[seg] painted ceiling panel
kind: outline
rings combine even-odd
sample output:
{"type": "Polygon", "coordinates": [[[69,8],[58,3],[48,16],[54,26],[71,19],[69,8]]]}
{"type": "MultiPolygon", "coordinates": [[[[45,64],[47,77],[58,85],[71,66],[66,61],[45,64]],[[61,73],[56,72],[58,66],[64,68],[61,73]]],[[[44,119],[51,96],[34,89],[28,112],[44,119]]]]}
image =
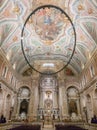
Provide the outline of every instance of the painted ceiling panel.
{"type": "MultiPolygon", "coordinates": [[[[80,0],[45,0],[47,1],[41,0],[21,0],[23,1],[17,0],[1,0],[0,3],[0,45],[9,61],[18,73],[22,70],[26,71],[26,67],[28,70],[28,66],[23,56],[21,48],[21,31],[26,19],[32,11],[33,10],[40,6],[48,4],[55,5],[63,9],[68,14],[72,21],[76,30],[77,38],[77,40],[75,52],[69,66],[78,73],[82,71],[83,67],[87,62],[89,60],[89,56],[92,55],[93,52],[97,46],[97,0],[90,0],[86,1],[80,0]]],[[[30,56],[29,57],[30,61],[32,64],[39,59],[44,60],[44,64],[48,60],[54,60],[54,63],[61,60],[65,65],[66,63],[70,57],[74,43],[74,36],[72,27],[70,23],[66,17],[63,17],[61,13],[56,9],[52,9],[46,8],[45,10],[43,9],[39,10],[32,16],[28,22],[24,32],[25,36],[23,40],[25,53],[30,56]],[[46,19],[46,14],[50,14],[50,18],[46,19]],[[51,26],[47,26],[47,24],[49,25],[51,26]]]]}
{"type": "Polygon", "coordinates": [[[97,45],[97,20],[96,18],[96,23],[90,22],[88,22],[84,23],[84,25],[88,33],[97,45]]]}

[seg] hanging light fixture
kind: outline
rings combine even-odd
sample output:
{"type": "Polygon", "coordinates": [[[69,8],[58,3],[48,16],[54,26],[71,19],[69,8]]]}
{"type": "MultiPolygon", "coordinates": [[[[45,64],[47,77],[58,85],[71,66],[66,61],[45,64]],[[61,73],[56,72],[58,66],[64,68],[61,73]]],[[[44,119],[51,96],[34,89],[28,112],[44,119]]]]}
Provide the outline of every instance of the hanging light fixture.
{"type": "MultiPolygon", "coordinates": [[[[71,19],[65,11],[58,7],[53,5],[44,5],[37,8],[31,12],[25,21],[25,22],[22,29],[21,36],[21,48],[25,59],[27,63],[30,67],[31,68],[37,72],[38,72],[41,74],[55,74],[61,71],[69,65],[70,63],[74,54],[76,45],[76,33],[74,25],[71,19]],[[35,58],[39,57],[41,59],[46,60],[46,62],[44,63],[53,64],[51,61],[55,60],[54,59],[54,58],[58,60],[58,57],[61,57],[67,60],[63,60],[65,63],[63,67],[53,72],[50,72],[50,70],[43,72],[33,65],[32,61],[36,59],[35,58]],[[30,31],[34,30],[34,32],[36,35],[36,39],[40,40],[41,43],[48,48],[47,50],[45,49],[46,52],[37,54],[35,56],[33,53],[33,43],[31,42],[29,43],[26,36],[27,30],[31,30],[30,31]],[[63,55],[54,53],[55,52],[49,52],[49,51],[54,44],[59,40],[60,41],[64,35],[64,39],[63,43],[65,42],[67,43],[65,49],[67,49],[66,51],[67,53],[63,55]],[[66,31],[72,31],[68,33],[70,33],[72,41],[69,42],[67,44],[68,39],[66,36],[66,31]],[[71,28],[67,29],[67,26],[70,27],[71,28]],[[29,20],[31,20],[31,23],[29,23],[29,20]],[[48,62],[49,60],[50,62],[48,62]],[[68,25],[69,23],[69,26],[68,25]]],[[[31,32],[31,38],[35,38],[31,32]]],[[[60,48],[60,46],[56,47],[58,51],[60,48]]],[[[38,47],[39,50],[42,47],[38,47]]]]}

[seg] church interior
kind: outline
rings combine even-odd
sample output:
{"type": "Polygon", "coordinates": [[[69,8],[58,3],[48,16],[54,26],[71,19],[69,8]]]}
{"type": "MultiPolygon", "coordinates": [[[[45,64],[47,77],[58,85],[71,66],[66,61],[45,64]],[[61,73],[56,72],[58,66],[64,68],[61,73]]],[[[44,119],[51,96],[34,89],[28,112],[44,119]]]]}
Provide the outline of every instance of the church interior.
{"type": "Polygon", "coordinates": [[[97,130],[97,0],[0,0],[0,130],[67,130],[97,130]]]}

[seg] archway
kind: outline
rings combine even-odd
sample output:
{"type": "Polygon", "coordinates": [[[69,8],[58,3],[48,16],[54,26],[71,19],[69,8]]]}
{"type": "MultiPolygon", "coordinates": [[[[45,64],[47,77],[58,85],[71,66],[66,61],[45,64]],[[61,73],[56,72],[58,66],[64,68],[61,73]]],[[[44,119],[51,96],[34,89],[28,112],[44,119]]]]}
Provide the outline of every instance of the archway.
{"type": "Polygon", "coordinates": [[[67,98],[68,102],[67,100],[68,104],[68,113],[70,117],[71,120],[79,120],[80,118],[80,106],[79,97],[79,93],[76,87],[72,86],[70,86],[67,90],[67,98]]]}
{"type": "Polygon", "coordinates": [[[18,118],[23,120],[26,119],[27,119],[28,110],[29,106],[30,93],[30,89],[26,86],[22,86],[24,87],[20,87],[18,91],[18,111],[17,109],[18,113],[18,118]]]}
{"type": "Polygon", "coordinates": [[[24,98],[20,104],[20,109],[19,114],[20,114],[22,119],[26,119],[27,118],[28,108],[29,103],[27,103],[29,102],[25,99],[24,98]]]}
{"type": "Polygon", "coordinates": [[[58,119],[59,115],[59,111],[58,100],[58,92],[57,81],[56,76],[52,75],[53,76],[49,75],[42,75],[40,79],[40,89],[39,87],[40,98],[38,111],[38,115],[39,119],[43,119],[44,118],[46,120],[50,120],[50,121],[54,118],[52,117],[56,117],[53,119],[58,119]]]}

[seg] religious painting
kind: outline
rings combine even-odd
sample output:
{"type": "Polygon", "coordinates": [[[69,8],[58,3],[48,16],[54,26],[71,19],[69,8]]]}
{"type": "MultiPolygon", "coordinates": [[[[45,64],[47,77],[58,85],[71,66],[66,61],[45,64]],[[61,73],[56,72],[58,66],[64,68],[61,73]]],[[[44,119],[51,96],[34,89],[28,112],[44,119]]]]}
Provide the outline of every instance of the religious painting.
{"type": "Polygon", "coordinates": [[[49,110],[47,109],[51,110],[53,106],[53,101],[51,99],[47,99],[44,101],[45,107],[44,105],[45,109],[46,109],[49,110]]]}
{"type": "Polygon", "coordinates": [[[77,115],[77,105],[75,100],[70,100],[69,103],[69,114],[72,115],[72,113],[76,113],[77,115]]]}
{"type": "Polygon", "coordinates": [[[20,114],[24,112],[25,113],[27,114],[28,108],[28,103],[25,99],[21,102],[20,107],[20,114]]]}
{"type": "Polygon", "coordinates": [[[37,35],[38,35],[41,40],[46,41],[54,42],[55,41],[59,38],[61,37],[64,32],[64,27],[66,26],[66,22],[64,22],[64,19],[68,18],[67,17],[63,15],[61,11],[57,9],[53,8],[49,8],[47,7],[43,9],[41,9],[35,12],[34,16],[32,16],[33,22],[33,26],[37,35]]]}

